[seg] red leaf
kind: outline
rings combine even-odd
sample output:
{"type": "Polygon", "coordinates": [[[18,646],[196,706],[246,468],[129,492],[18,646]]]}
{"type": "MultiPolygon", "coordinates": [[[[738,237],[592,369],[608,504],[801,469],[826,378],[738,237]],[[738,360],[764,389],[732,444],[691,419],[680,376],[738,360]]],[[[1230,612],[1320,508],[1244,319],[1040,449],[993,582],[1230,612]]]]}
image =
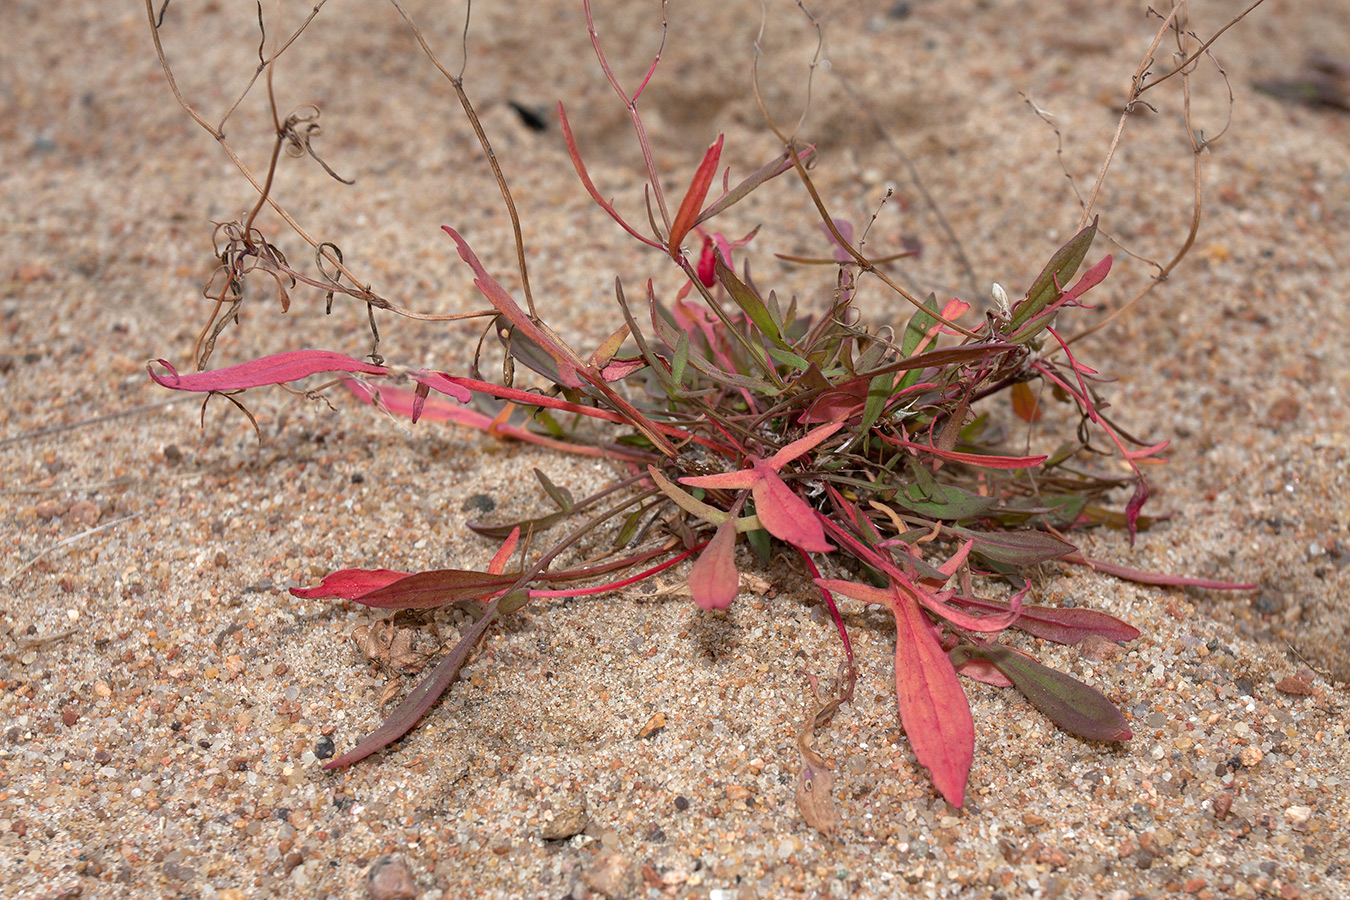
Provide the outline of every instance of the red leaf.
{"type": "Polygon", "coordinates": [[[324,372],[348,372],[376,375],[388,375],[390,370],[336,352],[313,350],[301,350],[275,354],[217,370],[180,375],[170,363],[161,359],[156,361],[168,371],[169,375],[159,376],[147,365],[148,374],[157,384],[171,389],[197,392],[233,390],[286,383],[324,372]]]}
{"type": "Polygon", "coordinates": [[[736,528],[734,519],[730,518],[719,527],[690,571],[687,581],[691,593],[697,605],[706,610],[727,609],[739,594],[739,575],[735,563],[736,528]]]}
{"type": "Polygon", "coordinates": [[[802,437],[786,445],[765,461],[765,465],[775,471],[780,471],[785,464],[796,459],[813,449],[844,426],[842,422],[834,422],[814,429],[802,437]]]}
{"type": "Polygon", "coordinates": [[[921,444],[898,438],[882,435],[886,442],[931,454],[941,458],[974,466],[995,469],[1012,469],[1031,468],[1039,465],[1047,459],[1045,455],[1018,457],[988,455],[941,449],[927,444],[921,444]]]}
{"type": "Polygon", "coordinates": [[[1163,586],[1194,587],[1216,590],[1256,590],[1261,586],[1257,583],[1241,583],[1149,572],[1125,566],[1085,557],[1080,554],[1074,553],[1061,556],[1061,561],[1085,565],[1093,569],[1120,578],[1138,583],[1163,586]]]}
{"type": "Polygon", "coordinates": [[[291,588],[292,595],[307,599],[331,598],[352,600],[368,606],[399,609],[433,608],[476,599],[485,599],[513,584],[517,576],[452,569],[435,570],[417,573],[408,573],[384,569],[370,570],[346,569],[329,574],[314,588],[291,588]]]}
{"type": "Polygon", "coordinates": [[[755,471],[759,476],[752,488],[756,515],[770,534],[806,552],[830,552],[835,548],[826,541],[823,529],[813,509],[784,483],[767,463],[755,463],[755,471]]]}
{"type": "Polygon", "coordinates": [[[958,808],[963,805],[966,785],[973,758],[974,726],[967,699],[950,660],[939,644],[925,615],[915,600],[895,590],[893,608],[897,626],[895,669],[898,704],[902,723],[918,761],[930,771],[934,785],[947,801],[958,808]]]}
{"type": "Polygon", "coordinates": [[[668,249],[673,258],[679,259],[681,244],[698,217],[710,187],[715,177],[724,138],[721,134],[708,149],[692,180],[691,184],[671,225],[668,249]]]}
{"type": "Polygon", "coordinates": [[[332,573],[324,577],[318,586],[310,588],[291,588],[290,593],[294,596],[306,599],[354,599],[409,576],[411,573],[385,569],[368,570],[358,569],[344,569],[332,573]]]}

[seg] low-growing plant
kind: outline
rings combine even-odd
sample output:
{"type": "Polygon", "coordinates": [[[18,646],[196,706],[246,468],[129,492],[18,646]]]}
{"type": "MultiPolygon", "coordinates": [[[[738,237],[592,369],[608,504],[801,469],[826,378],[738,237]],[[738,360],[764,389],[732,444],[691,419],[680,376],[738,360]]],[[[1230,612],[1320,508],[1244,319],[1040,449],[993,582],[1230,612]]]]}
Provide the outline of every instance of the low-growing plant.
{"type": "MultiPolygon", "coordinates": [[[[615,304],[624,324],[588,351],[576,349],[548,326],[547,303],[533,297],[512,194],[459,75],[442,66],[405,10],[392,0],[427,54],[452,85],[491,165],[513,223],[523,297],[502,286],[455,227],[443,228],[490,310],[442,318],[484,317],[503,348],[503,377],[484,376],[478,355],[463,369],[442,371],[315,349],[287,352],[207,371],[216,340],[241,311],[253,271],[269,275],[285,302],[298,283],[367,304],[373,331],[377,311],[407,313],[354,278],[334,245],[313,240],[278,204],[269,189],[282,148],[310,151],[310,112],[275,117],[275,149],[265,179],[255,177],[224,140],[223,123],[211,125],[173,88],[183,107],[218,139],[258,189],[257,205],[239,222],[221,226],[220,269],[206,292],[217,304],[196,348],[196,373],[182,374],[162,359],[149,375],[164,388],[222,395],[334,373],[352,394],[397,416],[448,421],[514,439],[612,461],[613,481],[581,500],[537,470],[533,473],[557,511],[524,521],[468,527],[501,543],[487,570],[343,569],[291,594],[398,610],[465,609],[474,622],[378,729],[326,766],[346,767],[401,738],[434,705],[493,623],[539,599],[614,592],[686,563],[687,591],[704,611],[725,610],[738,599],[742,542],[763,562],[785,551],[828,609],[842,644],[843,675],[802,729],[799,801],[810,823],[828,832],[834,825],[827,766],[812,744],[813,731],[851,698],[858,670],[838,595],[889,609],[896,623],[894,666],[900,720],[915,754],[946,801],[962,806],[974,749],[974,724],[960,676],[1015,689],[1058,726],[1089,741],[1130,739],[1128,720],[1097,690],[1040,663],[1004,636],[1012,629],[1064,645],[1095,635],[1110,641],[1132,641],[1139,631],[1105,612],[1030,603],[1035,567],[1058,560],[1153,584],[1232,588],[1248,586],[1140,572],[1084,557],[1068,536],[1089,527],[1116,527],[1133,536],[1152,522],[1142,511],[1150,493],[1139,464],[1168,446],[1134,438],[1108,415],[1099,372],[1081,361],[1060,329],[1111,271],[1112,256],[1096,254],[1095,189],[1077,231],[1014,302],[995,284],[992,311],[972,321],[969,301],[913,297],[825,208],[806,165],[814,150],[764,116],[784,147],[780,156],[733,178],[721,136],[710,145],[678,201],[667,196],[637,104],[661,57],[630,92],[611,71],[586,1],[583,11],[600,69],[629,114],[645,164],[646,211],[638,218],[622,212],[594,184],[562,103],[556,110],[568,154],[586,191],[620,228],[682,274],[683,287],[664,297],[651,279],[637,291],[614,279],[615,304]],[[741,260],[755,234],[732,240],[715,228],[719,215],[770,181],[790,174],[807,190],[827,235],[835,277],[828,306],[811,312],[756,281],[741,260]],[[1050,397],[1077,410],[1079,427],[1049,454],[1010,454],[995,409],[1035,424],[1050,397]],[[271,204],[319,256],[318,275],[297,270],[255,220],[264,203],[271,204]],[[863,281],[880,283],[911,307],[903,326],[862,322],[854,300],[863,281]],[[554,565],[577,541],[599,534],[609,543],[608,555],[571,568],[554,565]],[[1128,465],[1128,474],[1103,474],[1091,461],[1099,440],[1128,465]],[[516,384],[517,366],[537,376],[531,384],[516,384]],[[1112,507],[1111,494],[1129,491],[1122,509],[1112,507]]],[[[1160,78],[1141,65],[1126,107],[1173,73],[1185,81],[1207,45],[1177,26],[1178,6],[1164,18],[1148,57],[1170,35],[1181,61],[1160,78]]],[[[1178,263],[1194,238],[1200,207],[1197,193],[1194,222],[1180,252],[1138,296],[1143,296],[1178,263]]],[[[324,5],[321,1],[304,25],[260,62],[266,74],[324,5]]],[[[146,3],[158,49],[162,16],[146,3]]],[[[1197,185],[1204,143],[1193,137],[1197,185]]]]}

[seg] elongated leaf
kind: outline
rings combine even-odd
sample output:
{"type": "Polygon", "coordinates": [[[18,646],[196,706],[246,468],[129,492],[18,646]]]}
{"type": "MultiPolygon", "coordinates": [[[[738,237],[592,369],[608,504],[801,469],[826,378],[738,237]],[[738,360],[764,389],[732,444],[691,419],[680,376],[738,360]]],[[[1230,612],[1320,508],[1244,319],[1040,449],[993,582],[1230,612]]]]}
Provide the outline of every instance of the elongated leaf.
{"type": "Polygon", "coordinates": [[[727,609],[736,598],[739,591],[739,574],[735,564],[735,554],[736,530],[734,522],[728,521],[719,526],[690,571],[687,581],[690,592],[697,605],[706,610],[727,609]]]}
{"type": "Polygon", "coordinates": [[[1075,285],[1066,289],[1039,314],[1031,319],[1020,329],[1007,339],[1012,343],[1024,344],[1041,333],[1052,324],[1056,310],[1072,303],[1089,290],[1102,282],[1108,274],[1112,264],[1112,255],[1107,255],[1084,274],[1075,285]]]}
{"type": "Polygon", "coordinates": [[[912,511],[933,519],[957,521],[980,515],[997,504],[997,498],[978,495],[960,488],[936,481],[931,474],[921,466],[911,465],[910,470],[913,481],[902,486],[893,499],[895,503],[912,511]]]}
{"type": "MultiPolygon", "coordinates": [[[[786,152],[754,172],[705,209],[694,223],[701,224],[719,214],[746,196],[763,183],[794,168],[790,153],[786,152]]],[[[810,145],[798,152],[798,158],[804,162],[814,151],[814,145],[810,145]]]]}
{"type": "Polygon", "coordinates": [[[1044,462],[1048,458],[1043,455],[1016,457],[971,453],[944,449],[889,436],[882,435],[883,440],[892,444],[934,455],[940,458],[984,468],[997,469],[1012,469],[1033,468],[1044,462]]]}
{"type": "MultiPolygon", "coordinates": [[[[656,468],[649,465],[648,471],[657,487],[683,510],[703,520],[715,525],[720,525],[730,517],[730,513],[716,508],[694,497],[669,480],[656,468]]],[[[756,515],[736,518],[737,531],[743,533],[759,530],[763,527],[756,515]]]]}
{"type": "Polygon", "coordinates": [[[323,578],[319,585],[311,588],[291,588],[289,592],[294,596],[306,599],[353,599],[408,577],[414,573],[385,569],[366,570],[360,569],[344,569],[331,573],[323,578]]]}
{"type": "Polygon", "coordinates": [[[289,383],[316,374],[330,372],[342,372],[375,375],[388,375],[390,370],[333,351],[301,350],[274,354],[220,369],[182,375],[168,362],[162,359],[155,361],[168,371],[168,375],[159,375],[148,365],[147,370],[152,380],[164,387],[176,390],[197,392],[226,391],[289,383]]]}
{"type": "Polygon", "coordinates": [[[975,540],[975,552],[991,561],[1022,567],[1062,557],[1075,552],[1077,547],[1049,533],[1036,531],[994,532],[981,532],[958,526],[951,526],[952,533],[975,540]]]}
{"type": "Polygon", "coordinates": [[[569,513],[575,504],[574,499],[570,491],[553,483],[541,469],[534,468],[533,473],[546,493],[560,509],[563,513],[569,513]]]}
{"type": "Polygon", "coordinates": [[[509,573],[504,575],[457,569],[441,569],[416,573],[350,599],[367,606],[394,609],[429,609],[472,600],[484,600],[514,584],[519,576],[509,573]]]}
{"type": "MultiPolygon", "coordinates": [[[[1067,645],[1076,644],[1089,635],[1097,635],[1112,641],[1132,641],[1140,636],[1138,629],[1107,613],[1078,607],[1066,608],[1024,605],[1014,626],[1036,637],[1067,645]]],[[[982,598],[955,596],[949,602],[969,608],[1002,611],[1010,609],[1008,604],[982,598]]]]}
{"type": "Polygon", "coordinates": [[[498,615],[496,602],[489,605],[484,615],[468,630],[457,644],[413,690],[377,729],[358,743],[355,748],[324,765],[325,770],[348,766],[382,749],[405,735],[436,702],[448,687],[452,684],[468,655],[498,615]]]}
{"type": "Polygon", "coordinates": [[[715,141],[708,149],[693,178],[690,186],[672,223],[669,237],[668,250],[671,256],[678,260],[681,252],[681,244],[697,219],[704,200],[715,177],[724,139],[720,134],[715,141]]]}
{"type": "Polygon", "coordinates": [[[1259,583],[1242,583],[1149,572],[1121,565],[1084,557],[1076,553],[1062,557],[1063,561],[1084,565],[1117,577],[1138,583],[1163,586],[1192,587],[1215,590],[1255,590],[1261,587],[1259,583]]]}
{"type": "Polygon", "coordinates": [[[761,299],[749,285],[739,279],[721,255],[717,254],[715,262],[715,272],[718,279],[727,290],[732,299],[767,339],[777,348],[785,351],[791,349],[784,340],[772,315],[761,299]]]}
{"type": "Polygon", "coordinates": [[[1064,730],[1089,740],[1122,741],[1132,738],[1132,732],[1120,711],[1100,692],[1066,674],[1052,669],[1000,645],[991,644],[969,649],[968,653],[988,660],[1009,678],[1030,703],[1064,730]]]}
{"type": "Polygon", "coordinates": [[[974,726],[968,702],[952,663],[937,641],[925,616],[914,599],[899,595],[893,607],[897,628],[895,667],[898,704],[903,727],[919,762],[929,770],[934,784],[945,799],[955,807],[963,806],[969,771],[973,760],[974,726]]]}
{"type": "Polygon", "coordinates": [[[1058,298],[1062,292],[1059,286],[1066,285],[1081,264],[1089,250],[1097,232],[1097,218],[1093,222],[1079,232],[1057,251],[1033,283],[1026,297],[1013,308],[1008,332],[1014,333],[1058,298]]]}
{"type": "Polygon", "coordinates": [[[506,318],[519,334],[526,337],[550,356],[557,366],[559,383],[569,387],[580,387],[582,383],[580,372],[586,366],[570,348],[538,322],[528,316],[505,289],[490,275],[461,235],[450,226],[441,226],[456,244],[461,259],[471,267],[476,277],[474,283],[502,316],[506,318]]]}

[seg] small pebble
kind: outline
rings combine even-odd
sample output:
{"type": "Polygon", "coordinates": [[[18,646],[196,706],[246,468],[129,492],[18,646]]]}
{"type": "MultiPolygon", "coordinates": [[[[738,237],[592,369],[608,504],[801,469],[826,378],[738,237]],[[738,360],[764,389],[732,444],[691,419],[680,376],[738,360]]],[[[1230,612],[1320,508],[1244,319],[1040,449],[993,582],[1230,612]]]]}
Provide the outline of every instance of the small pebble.
{"type": "Polygon", "coordinates": [[[367,876],[368,897],[372,900],[414,900],[417,896],[417,889],[412,875],[406,862],[399,856],[380,856],[373,862],[367,876]]]}

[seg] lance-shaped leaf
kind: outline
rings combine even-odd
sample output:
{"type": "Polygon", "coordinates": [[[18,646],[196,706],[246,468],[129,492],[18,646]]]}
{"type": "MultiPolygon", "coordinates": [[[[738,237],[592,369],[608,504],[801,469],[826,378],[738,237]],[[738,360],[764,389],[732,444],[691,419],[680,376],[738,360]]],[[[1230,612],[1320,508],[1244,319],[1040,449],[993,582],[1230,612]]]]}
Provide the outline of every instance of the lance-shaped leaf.
{"type": "Polygon", "coordinates": [[[1109,273],[1113,260],[1111,255],[1107,255],[1085,273],[1074,286],[1065,290],[1038,315],[1031,319],[1019,330],[1007,339],[1012,343],[1025,343],[1042,332],[1053,320],[1055,311],[1074,302],[1085,293],[1102,282],[1109,273]]]}
{"type": "Polygon", "coordinates": [[[1014,332],[1060,297],[1062,291],[1060,286],[1066,284],[1079,267],[1088,252],[1097,232],[1097,218],[1093,222],[1079,232],[1054,254],[1028,291],[1026,298],[1013,308],[1008,331],[1014,332]]]}
{"type": "Polygon", "coordinates": [[[440,569],[404,575],[357,593],[357,588],[362,581],[373,585],[382,580],[380,574],[389,570],[342,570],[329,576],[317,587],[305,589],[290,589],[293,595],[310,599],[321,598],[337,598],[348,599],[368,606],[392,609],[428,609],[485,598],[504,590],[514,583],[518,576],[494,574],[458,569],[440,569]]]}
{"type": "Polygon", "coordinates": [[[981,532],[958,526],[951,526],[950,531],[959,536],[975,540],[974,552],[993,562],[1019,566],[1027,566],[1062,557],[1078,550],[1075,546],[1049,533],[1037,531],[993,532],[981,532]]]}
{"type": "Polygon", "coordinates": [[[410,731],[453,682],[470,652],[499,614],[495,600],[488,607],[484,615],[467,631],[456,645],[414,689],[376,730],[358,743],[355,748],[324,765],[326,770],[350,765],[391,744],[410,731]]]}
{"type": "Polygon", "coordinates": [[[782,466],[808,452],[839,430],[843,423],[833,423],[812,430],[805,436],[785,446],[766,461],[751,456],[751,468],[717,475],[682,477],[680,482],[689,486],[712,489],[751,490],[759,520],[770,534],[807,552],[829,552],[835,548],[825,540],[823,529],[814,510],[782,481],[778,474],[782,466]]]}
{"type": "Polygon", "coordinates": [[[690,186],[672,223],[668,243],[668,251],[675,260],[680,259],[682,242],[695,223],[716,173],[724,138],[721,134],[709,148],[695,174],[690,186]]]}
{"type": "Polygon", "coordinates": [[[1243,583],[1150,572],[1112,563],[1085,557],[1075,553],[1061,557],[1062,561],[1085,565],[1095,570],[1138,583],[1165,586],[1194,587],[1216,590],[1256,590],[1261,586],[1257,583],[1243,583]]]}
{"type": "Polygon", "coordinates": [[[331,573],[323,578],[319,585],[309,588],[291,588],[290,593],[294,596],[306,599],[353,599],[411,576],[412,573],[386,569],[365,570],[361,569],[344,569],[331,573]]]}
{"type": "Polygon", "coordinates": [[[974,748],[974,726],[968,702],[952,662],[942,649],[917,599],[892,581],[886,590],[839,580],[817,579],[819,587],[871,603],[881,603],[892,608],[897,627],[895,670],[898,704],[902,723],[918,761],[929,770],[934,784],[946,800],[958,808],[962,806],[974,748]]]}
{"type": "Polygon", "coordinates": [[[883,440],[894,445],[934,455],[940,458],[973,466],[994,469],[1012,469],[1033,468],[1040,465],[1048,458],[1044,455],[1024,456],[1015,457],[973,453],[942,449],[931,445],[918,443],[882,434],[883,440]]]}
{"type": "Polygon", "coordinates": [[[727,609],[736,598],[739,591],[739,575],[735,562],[736,527],[734,520],[729,519],[719,526],[690,571],[687,582],[691,594],[697,605],[706,610],[727,609]]]}
{"type": "MultiPolygon", "coordinates": [[[[648,471],[657,487],[678,506],[685,511],[703,520],[715,525],[719,525],[731,518],[731,514],[703,502],[678,487],[653,466],[649,465],[648,471]]],[[[756,515],[735,518],[736,530],[742,533],[750,532],[764,528],[756,515]]]]}
{"type": "MultiPolygon", "coordinates": [[[[1139,630],[1115,617],[1099,611],[1079,607],[1063,608],[1028,605],[1021,607],[1021,614],[1015,623],[1016,627],[1036,637],[1062,644],[1075,644],[1090,635],[1097,635],[1111,641],[1131,641],[1141,636],[1139,630]]],[[[955,596],[949,602],[970,608],[1000,611],[1010,609],[1008,604],[982,598],[955,596]]]]}
{"type": "Polygon", "coordinates": [[[153,381],[164,387],[177,390],[200,392],[236,390],[268,385],[278,385],[302,379],[311,375],[329,372],[343,372],[385,376],[391,372],[387,367],[374,365],[333,351],[301,350],[275,354],[217,370],[180,375],[170,363],[162,359],[155,361],[168,370],[168,375],[159,375],[147,364],[147,370],[153,381]]]}
{"type": "MultiPolygon", "coordinates": [[[[714,217],[745,197],[765,182],[794,168],[791,152],[786,152],[754,172],[736,186],[724,191],[723,195],[700,214],[694,224],[698,225],[714,217]]],[[[804,162],[816,151],[814,145],[809,145],[797,153],[798,159],[804,162]]]]}
{"type": "Polygon", "coordinates": [[[580,387],[582,383],[580,372],[586,367],[576,354],[543,325],[528,316],[505,289],[489,274],[461,235],[449,226],[442,226],[443,230],[455,241],[461,259],[471,267],[475,275],[474,284],[510,324],[547,354],[557,366],[557,376],[560,383],[568,387],[580,387]]]}
{"type": "MultiPolygon", "coordinates": [[[[1123,715],[1106,697],[1093,688],[1061,672],[1052,669],[996,643],[963,650],[970,656],[986,659],[998,668],[1037,709],[1066,731],[1089,740],[1118,741],[1131,739],[1132,733],[1123,715]]],[[[958,647],[953,653],[959,663],[962,648],[958,647]]]]}

